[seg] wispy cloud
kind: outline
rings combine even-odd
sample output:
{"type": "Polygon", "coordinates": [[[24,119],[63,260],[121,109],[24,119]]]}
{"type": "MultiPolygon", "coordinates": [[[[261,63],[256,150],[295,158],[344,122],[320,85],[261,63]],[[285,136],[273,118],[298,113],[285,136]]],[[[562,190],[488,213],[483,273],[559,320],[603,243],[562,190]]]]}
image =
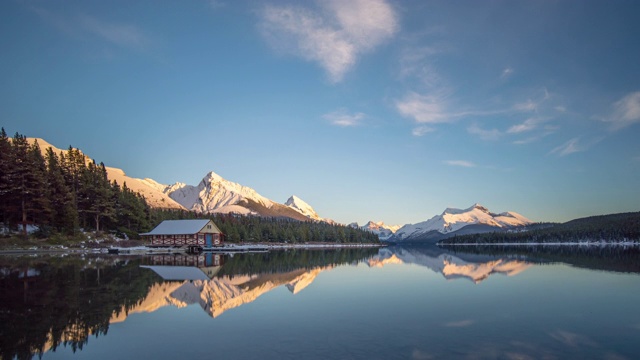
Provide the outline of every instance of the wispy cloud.
{"type": "Polygon", "coordinates": [[[553,332],[549,333],[551,337],[567,346],[574,347],[582,347],[587,346],[592,347],[596,347],[599,345],[591,339],[583,335],[559,329],[553,332]]]}
{"type": "Polygon", "coordinates": [[[400,55],[399,62],[400,69],[399,74],[400,79],[418,79],[423,87],[434,88],[441,85],[443,80],[429,60],[431,58],[446,51],[446,49],[441,45],[437,46],[423,46],[419,47],[413,46],[403,49],[400,55]]]}
{"type": "Polygon", "coordinates": [[[611,124],[611,130],[616,131],[640,122],[640,91],[629,94],[613,104],[614,109],[612,113],[605,121],[610,122],[611,124]]]}
{"type": "Polygon", "coordinates": [[[396,108],[401,115],[411,118],[417,123],[422,124],[431,124],[451,122],[454,119],[445,112],[446,105],[443,96],[434,94],[422,95],[414,92],[410,92],[402,99],[395,102],[396,108]]]}
{"type": "Polygon", "coordinates": [[[452,166],[464,167],[469,168],[477,167],[477,165],[469,161],[461,160],[448,160],[443,162],[446,164],[452,166]]]}
{"type": "Polygon", "coordinates": [[[262,33],[275,47],[282,48],[308,60],[319,63],[328,74],[331,82],[340,82],[348,70],[353,67],[360,55],[372,50],[393,36],[399,28],[398,16],[392,6],[384,0],[332,0],[319,3],[319,8],[267,5],[262,12],[262,33]]]}
{"type": "Polygon", "coordinates": [[[500,77],[503,79],[505,79],[509,77],[513,74],[514,70],[510,67],[506,67],[502,72],[500,77]]]}
{"type": "Polygon", "coordinates": [[[530,99],[527,100],[527,101],[519,103],[514,104],[513,107],[514,110],[522,112],[532,112],[537,110],[539,105],[539,103],[534,101],[530,99]]]}
{"type": "Polygon", "coordinates": [[[419,137],[431,132],[435,131],[435,129],[428,126],[423,125],[421,126],[416,127],[412,130],[412,134],[415,136],[419,137]]]}
{"type": "Polygon", "coordinates": [[[476,322],[473,320],[462,320],[460,321],[456,321],[445,323],[445,326],[448,327],[467,327],[474,324],[476,322]]]}
{"type": "Polygon", "coordinates": [[[468,133],[479,136],[483,140],[491,141],[499,139],[503,134],[497,129],[483,129],[476,123],[474,123],[468,127],[467,130],[468,133]]]}
{"type": "Polygon", "coordinates": [[[115,45],[137,49],[143,49],[148,45],[149,41],[148,39],[139,28],[133,25],[117,23],[107,22],[88,15],[80,15],[80,24],[85,30],[115,45]]]}
{"type": "Polygon", "coordinates": [[[548,154],[554,154],[562,157],[567,155],[585,150],[585,148],[581,146],[579,138],[574,138],[551,150],[548,154]]]}
{"type": "Polygon", "coordinates": [[[536,129],[539,125],[547,120],[546,118],[537,117],[533,117],[527,119],[522,123],[511,126],[507,131],[507,133],[516,134],[530,131],[536,129]]]}
{"type": "Polygon", "coordinates": [[[93,16],[85,14],[81,14],[77,16],[68,16],[51,11],[44,8],[33,6],[29,8],[38,15],[44,21],[66,35],[76,39],[97,38],[116,46],[138,50],[142,50],[147,47],[151,42],[149,37],[137,26],[130,24],[112,22],[103,20],[93,16]]]}
{"type": "Polygon", "coordinates": [[[341,109],[336,111],[323,115],[323,118],[331,122],[331,124],[343,127],[351,127],[359,125],[364,118],[365,118],[365,114],[360,112],[351,114],[348,113],[346,109],[341,109]]]}

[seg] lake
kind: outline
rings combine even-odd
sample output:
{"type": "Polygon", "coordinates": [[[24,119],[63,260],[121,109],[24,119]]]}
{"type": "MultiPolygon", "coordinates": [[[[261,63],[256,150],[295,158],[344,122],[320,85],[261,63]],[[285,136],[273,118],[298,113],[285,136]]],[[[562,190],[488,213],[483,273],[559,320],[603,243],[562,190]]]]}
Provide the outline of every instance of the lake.
{"type": "Polygon", "coordinates": [[[114,255],[76,255],[0,256],[0,358],[87,359],[165,359],[190,358],[241,359],[451,359],[637,359],[640,352],[640,253],[637,247],[572,248],[484,248],[390,247],[378,249],[298,250],[251,254],[189,256],[185,255],[130,256],[114,255]]]}

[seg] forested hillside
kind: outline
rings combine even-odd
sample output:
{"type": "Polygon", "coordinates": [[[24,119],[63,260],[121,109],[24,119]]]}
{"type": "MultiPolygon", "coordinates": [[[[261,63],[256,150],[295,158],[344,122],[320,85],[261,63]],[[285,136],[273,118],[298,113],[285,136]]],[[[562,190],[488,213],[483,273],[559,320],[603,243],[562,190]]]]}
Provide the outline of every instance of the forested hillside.
{"type": "Polygon", "coordinates": [[[10,139],[3,128],[0,132],[0,234],[8,236],[19,231],[25,240],[29,236],[42,239],[52,238],[83,239],[83,231],[93,231],[113,234],[120,237],[137,238],[139,233],[147,232],[165,219],[212,218],[226,236],[226,240],[232,242],[312,242],[367,243],[378,242],[378,237],[372,233],[350,227],[313,221],[302,222],[286,218],[247,216],[228,214],[205,214],[179,210],[158,209],[150,207],[143,196],[129,189],[125,183],[109,182],[104,164],[89,159],[77,149],[70,147],[67,151],[56,154],[50,147],[43,153],[36,141],[30,145],[25,136],[17,133],[10,139]],[[28,236],[27,229],[35,230],[28,236]]]}
{"type": "Polygon", "coordinates": [[[627,241],[640,241],[640,212],[595,216],[573,220],[562,224],[547,224],[543,226],[526,227],[507,232],[497,232],[459,236],[449,238],[440,242],[440,244],[474,243],[552,243],[598,241],[612,242],[627,241]]]}
{"type": "Polygon", "coordinates": [[[43,237],[60,234],[68,236],[78,235],[80,229],[103,231],[117,231],[123,234],[133,235],[150,227],[151,223],[149,207],[142,196],[128,189],[125,184],[108,181],[104,164],[89,160],[77,149],[70,147],[66,153],[55,154],[50,147],[43,154],[37,142],[29,145],[25,136],[17,133],[10,140],[3,128],[0,132],[0,220],[5,228],[22,230],[24,237],[29,225],[37,227],[36,236],[43,237]]]}

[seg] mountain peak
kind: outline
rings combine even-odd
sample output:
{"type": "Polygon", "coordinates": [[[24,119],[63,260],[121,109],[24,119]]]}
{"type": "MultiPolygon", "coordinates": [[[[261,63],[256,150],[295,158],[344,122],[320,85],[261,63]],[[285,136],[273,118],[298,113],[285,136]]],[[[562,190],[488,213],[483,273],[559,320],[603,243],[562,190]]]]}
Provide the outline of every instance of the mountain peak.
{"type": "Polygon", "coordinates": [[[465,233],[471,233],[481,228],[483,232],[489,229],[505,229],[516,226],[531,224],[531,220],[515,212],[509,212],[498,214],[492,213],[485,207],[478,203],[466,209],[448,208],[440,215],[437,215],[426,221],[415,224],[407,224],[395,233],[398,240],[428,236],[432,238],[442,238],[442,236],[449,236],[456,233],[469,225],[474,225],[476,230],[464,229],[465,233]]]}
{"type": "Polygon", "coordinates": [[[297,211],[311,219],[316,220],[323,220],[310,205],[295,195],[291,195],[285,203],[285,205],[297,211]]]}
{"type": "Polygon", "coordinates": [[[401,226],[391,226],[387,225],[382,221],[376,222],[370,221],[360,228],[377,234],[380,240],[385,240],[391,237],[401,226]]]}
{"type": "Polygon", "coordinates": [[[210,181],[215,182],[219,182],[224,180],[226,180],[216,173],[212,171],[208,172],[204,178],[210,181]]]}

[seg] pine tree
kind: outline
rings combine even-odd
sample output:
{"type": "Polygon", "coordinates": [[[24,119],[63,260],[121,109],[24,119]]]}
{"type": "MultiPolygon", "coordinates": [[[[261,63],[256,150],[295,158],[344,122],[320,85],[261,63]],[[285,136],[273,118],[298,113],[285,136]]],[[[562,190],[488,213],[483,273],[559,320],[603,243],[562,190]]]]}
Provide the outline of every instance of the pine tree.
{"type": "Polygon", "coordinates": [[[36,139],[29,149],[28,154],[29,166],[31,174],[31,182],[30,186],[33,192],[31,197],[29,206],[32,216],[32,221],[42,227],[49,225],[49,215],[51,211],[51,204],[48,192],[49,190],[46,183],[47,175],[47,169],[45,160],[43,156],[37,140],[36,139]]]}
{"type": "Polygon", "coordinates": [[[50,147],[46,150],[47,172],[47,184],[49,191],[49,198],[51,203],[50,224],[57,230],[69,234],[74,234],[78,227],[78,215],[73,194],[65,182],[62,168],[58,157],[50,147]]]}
{"type": "Polygon", "coordinates": [[[0,220],[3,226],[8,226],[9,207],[11,182],[9,174],[13,164],[12,155],[12,146],[4,128],[1,128],[0,133],[0,220]]]}

